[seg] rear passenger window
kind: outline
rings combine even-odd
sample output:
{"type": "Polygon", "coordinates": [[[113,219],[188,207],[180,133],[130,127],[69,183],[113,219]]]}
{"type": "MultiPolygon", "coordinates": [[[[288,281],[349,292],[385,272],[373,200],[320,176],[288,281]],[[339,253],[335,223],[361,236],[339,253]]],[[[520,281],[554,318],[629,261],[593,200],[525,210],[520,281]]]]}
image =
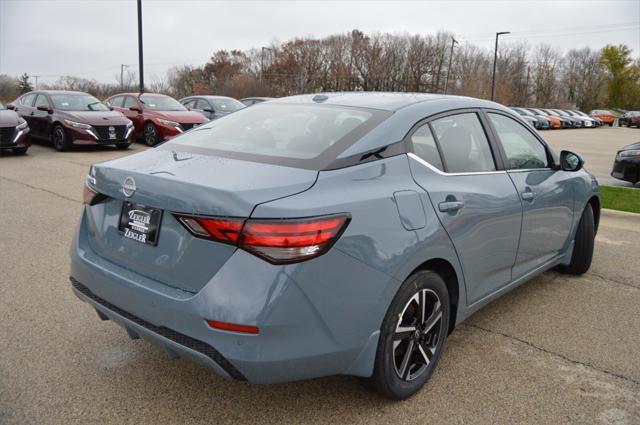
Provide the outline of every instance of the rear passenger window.
{"type": "Polygon", "coordinates": [[[487,137],[476,113],[465,113],[444,117],[430,122],[438,140],[446,171],[452,173],[480,172],[495,171],[496,167],[487,137]]]}
{"type": "Polygon", "coordinates": [[[548,168],[548,163],[546,149],[538,139],[529,131],[524,126],[513,119],[500,114],[488,113],[489,117],[497,133],[508,160],[508,167],[511,169],[527,169],[548,168]]]}
{"type": "Polygon", "coordinates": [[[443,166],[441,158],[430,128],[428,124],[424,124],[415,131],[411,137],[411,141],[416,155],[436,168],[443,171],[443,166]]]}

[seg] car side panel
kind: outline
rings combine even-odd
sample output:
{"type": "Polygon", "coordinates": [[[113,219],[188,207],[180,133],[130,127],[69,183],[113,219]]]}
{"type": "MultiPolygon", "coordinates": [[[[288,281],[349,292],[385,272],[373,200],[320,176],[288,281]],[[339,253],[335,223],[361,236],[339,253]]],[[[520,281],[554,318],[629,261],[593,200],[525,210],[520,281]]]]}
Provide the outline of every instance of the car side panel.
{"type": "Polygon", "coordinates": [[[550,260],[564,249],[572,228],[574,209],[574,192],[571,188],[570,173],[547,169],[540,170],[513,170],[508,173],[520,195],[531,195],[532,199],[522,199],[523,217],[522,228],[516,263],[513,270],[513,278],[516,279],[550,260]]]}
{"type": "Polygon", "coordinates": [[[362,335],[369,335],[378,330],[389,306],[401,283],[419,266],[430,259],[442,259],[448,261],[456,271],[460,286],[460,299],[464,299],[464,283],[455,251],[446,233],[440,224],[427,198],[417,203],[405,203],[402,208],[414,208],[420,211],[411,212],[414,218],[421,214],[425,216],[425,225],[417,230],[406,230],[399,215],[394,194],[400,191],[423,192],[412,179],[406,155],[400,155],[389,158],[343,169],[321,172],[315,185],[310,189],[300,194],[258,205],[251,217],[264,218],[301,217],[342,212],[349,212],[352,218],[346,230],[332,249],[341,252],[374,270],[388,276],[386,282],[372,282],[346,268],[340,271],[340,281],[318,281],[315,277],[323,271],[301,266],[291,273],[291,278],[300,284],[301,289],[312,301],[321,316],[326,318],[329,327],[350,327],[356,324],[362,328],[356,332],[362,335]],[[342,301],[347,290],[350,300],[357,299],[357,305],[346,306],[342,301]],[[328,292],[335,295],[327,296],[327,286],[334,288],[328,292]]]}

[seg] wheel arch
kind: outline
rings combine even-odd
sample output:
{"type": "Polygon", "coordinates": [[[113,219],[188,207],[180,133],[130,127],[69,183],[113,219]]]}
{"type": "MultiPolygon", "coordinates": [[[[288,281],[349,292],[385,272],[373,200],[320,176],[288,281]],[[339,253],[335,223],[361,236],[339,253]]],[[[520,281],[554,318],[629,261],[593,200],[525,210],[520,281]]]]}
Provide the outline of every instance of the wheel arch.
{"type": "Polygon", "coordinates": [[[451,333],[455,327],[460,297],[460,280],[459,280],[454,266],[447,260],[440,258],[432,258],[422,263],[412,271],[410,275],[423,270],[430,270],[439,274],[445,282],[449,293],[450,303],[450,311],[449,328],[448,333],[451,333]]]}

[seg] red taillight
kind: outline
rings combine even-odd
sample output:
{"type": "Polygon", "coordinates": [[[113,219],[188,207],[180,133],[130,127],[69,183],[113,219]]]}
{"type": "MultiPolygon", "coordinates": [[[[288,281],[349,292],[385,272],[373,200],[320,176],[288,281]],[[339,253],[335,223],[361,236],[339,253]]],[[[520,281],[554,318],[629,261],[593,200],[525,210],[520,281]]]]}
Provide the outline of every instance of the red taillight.
{"type": "Polygon", "coordinates": [[[261,257],[272,263],[280,264],[295,262],[318,256],[326,252],[342,233],[349,219],[348,215],[334,215],[307,219],[284,220],[248,220],[243,229],[240,243],[240,247],[261,257]]]}
{"type": "Polygon", "coordinates": [[[211,328],[222,330],[236,332],[252,334],[256,335],[259,334],[259,328],[255,326],[241,325],[223,322],[212,320],[207,320],[206,322],[211,328]]]}
{"type": "Polygon", "coordinates": [[[86,184],[85,183],[83,190],[83,200],[84,204],[89,205],[93,205],[98,202],[101,197],[102,197],[98,192],[94,190],[86,184]]]}
{"type": "Polygon", "coordinates": [[[349,216],[344,214],[300,219],[250,219],[246,220],[233,218],[207,217],[196,216],[176,215],[178,219],[190,232],[196,236],[234,245],[254,254],[274,264],[283,264],[296,262],[315,257],[325,253],[339,237],[346,227],[349,221],[349,216]]]}

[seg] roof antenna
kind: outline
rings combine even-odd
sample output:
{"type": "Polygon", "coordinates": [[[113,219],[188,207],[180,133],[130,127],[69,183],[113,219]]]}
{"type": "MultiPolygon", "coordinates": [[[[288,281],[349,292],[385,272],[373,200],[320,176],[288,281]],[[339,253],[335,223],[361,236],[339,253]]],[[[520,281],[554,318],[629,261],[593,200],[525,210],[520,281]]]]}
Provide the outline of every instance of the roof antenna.
{"type": "Polygon", "coordinates": [[[328,98],[328,96],[324,94],[317,94],[311,99],[315,102],[322,102],[327,100],[328,98]]]}

